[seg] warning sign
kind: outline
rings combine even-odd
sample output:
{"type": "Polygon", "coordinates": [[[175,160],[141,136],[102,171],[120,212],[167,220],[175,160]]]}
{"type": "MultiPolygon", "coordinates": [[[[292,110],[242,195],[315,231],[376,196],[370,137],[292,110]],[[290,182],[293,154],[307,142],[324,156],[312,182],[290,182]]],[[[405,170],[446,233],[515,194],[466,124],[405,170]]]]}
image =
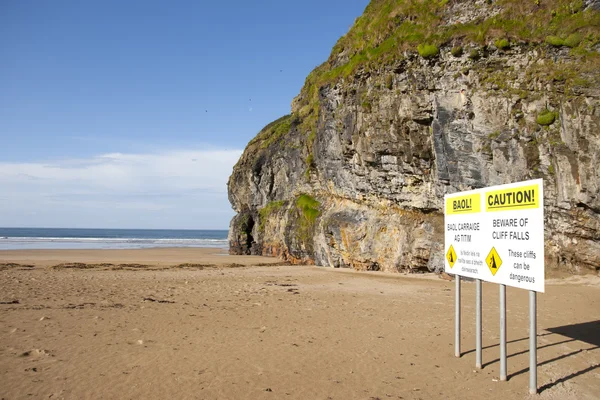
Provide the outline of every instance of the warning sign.
{"type": "Polygon", "coordinates": [[[446,255],[446,259],[447,259],[450,266],[451,269],[453,267],[455,263],[457,258],[456,253],[452,245],[451,245],[446,255]]]}
{"type": "Polygon", "coordinates": [[[486,258],[486,263],[491,271],[493,276],[495,276],[502,263],[502,261],[495,248],[493,246],[487,257],[486,258]]]}
{"type": "Polygon", "coordinates": [[[444,200],[445,216],[445,246],[448,250],[446,254],[446,272],[459,275],[541,292],[544,292],[544,234],[543,211],[543,181],[539,179],[525,182],[490,187],[447,195],[444,200]]]}

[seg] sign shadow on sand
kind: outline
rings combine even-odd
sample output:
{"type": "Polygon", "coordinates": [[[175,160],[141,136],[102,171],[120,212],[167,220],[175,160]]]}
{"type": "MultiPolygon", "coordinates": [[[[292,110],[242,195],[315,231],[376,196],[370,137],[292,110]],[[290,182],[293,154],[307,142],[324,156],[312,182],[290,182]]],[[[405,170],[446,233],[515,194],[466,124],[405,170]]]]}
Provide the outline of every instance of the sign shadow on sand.
{"type": "MultiPolygon", "coordinates": [[[[536,347],[538,350],[558,345],[579,341],[591,345],[592,347],[583,346],[579,349],[547,360],[542,360],[538,362],[538,366],[549,364],[586,351],[592,351],[600,349],[600,320],[582,323],[543,329],[547,332],[537,335],[537,337],[556,335],[564,336],[566,339],[536,347]]],[[[600,364],[595,364],[545,384],[538,389],[538,394],[556,385],[600,368],[600,364]]],[[[514,377],[529,371],[527,367],[507,376],[509,380],[514,377]]],[[[507,358],[518,356],[529,352],[529,349],[508,354],[507,358]]],[[[523,338],[515,339],[508,341],[509,344],[529,340],[528,336],[523,338]]],[[[497,358],[484,364],[484,368],[500,361],[497,358]]],[[[483,347],[483,349],[498,347],[497,343],[483,347]]],[[[462,353],[463,356],[476,351],[473,349],[462,353]]]]}
{"type": "MultiPolygon", "coordinates": [[[[549,364],[578,354],[583,352],[596,350],[600,349],[600,320],[568,325],[545,329],[546,331],[566,337],[570,339],[538,347],[539,349],[564,343],[579,341],[590,345],[593,347],[583,346],[577,350],[546,360],[538,362],[538,366],[549,364]]],[[[593,364],[581,370],[572,373],[547,383],[539,388],[538,393],[551,388],[556,385],[600,368],[600,364],[593,364]]],[[[528,367],[510,375],[509,379],[518,375],[528,372],[528,367]]],[[[511,355],[512,356],[520,354],[519,352],[511,355]]]]}

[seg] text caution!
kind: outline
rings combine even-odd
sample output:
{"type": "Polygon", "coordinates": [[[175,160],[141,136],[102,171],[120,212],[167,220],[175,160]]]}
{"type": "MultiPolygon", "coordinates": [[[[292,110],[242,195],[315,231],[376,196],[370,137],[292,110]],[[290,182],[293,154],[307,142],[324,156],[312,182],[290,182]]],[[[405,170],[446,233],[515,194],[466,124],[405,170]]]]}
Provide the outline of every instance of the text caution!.
{"type": "Polygon", "coordinates": [[[486,211],[522,210],[523,209],[539,208],[540,204],[539,201],[540,195],[539,190],[542,185],[531,185],[514,189],[507,189],[490,191],[486,191],[485,196],[486,211]]]}

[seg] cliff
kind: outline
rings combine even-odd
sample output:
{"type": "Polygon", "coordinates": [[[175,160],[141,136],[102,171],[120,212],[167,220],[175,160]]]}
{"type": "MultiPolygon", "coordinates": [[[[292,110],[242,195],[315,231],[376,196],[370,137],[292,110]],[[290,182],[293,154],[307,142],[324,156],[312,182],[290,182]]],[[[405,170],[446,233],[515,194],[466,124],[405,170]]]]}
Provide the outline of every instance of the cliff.
{"type": "Polygon", "coordinates": [[[328,60],[309,75],[298,97],[293,100],[291,114],[269,124],[249,143],[228,182],[230,202],[237,213],[231,223],[229,236],[231,253],[279,256],[294,262],[369,270],[443,270],[443,196],[447,193],[536,178],[544,178],[546,267],[574,272],[600,270],[600,1],[405,1],[373,0],[348,33],[337,42],[328,60]]]}

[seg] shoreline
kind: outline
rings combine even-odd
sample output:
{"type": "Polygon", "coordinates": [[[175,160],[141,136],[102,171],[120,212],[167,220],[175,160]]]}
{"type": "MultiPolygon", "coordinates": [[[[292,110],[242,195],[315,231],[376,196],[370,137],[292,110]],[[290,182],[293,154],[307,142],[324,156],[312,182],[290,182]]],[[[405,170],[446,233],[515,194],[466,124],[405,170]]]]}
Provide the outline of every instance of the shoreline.
{"type": "MultiPolygon", "coordinates": [[[[77,269],[90,268],[133,267],[138,270],[146,267],[151,268],[218,267],[241,267],[279,265],[290,265],[287,261],[276,257],[245,255],[232,255],[228,253],[228,248],[216,247],[154,247],[150,248],[124,249],[24,249],[0,250],[0,270],[15,267],[54,267],[65,268],[64,264],[72,265],[77,263],[82,265],[66,267],[77,269]]],[[[546,270],[546,284],[580,284],[596,286],[600,286],[600,275],[593,272],[585,273],[578,273],[550,270],[546,270]]],[[[343,273],[385,278],[403,277],[412,278],[453,280],[449,275],[432,272],[423,272],[413,273],[399,272],[357,271],[351,268],[333,268],[322,266],[321,269],[343,273]]]]}
{"type": "Polygon", "coordinates": [[[279,264],[284,262],[278,258],[258,256],[236,255],[227,254],[227,249],[216,247],[212,248],[202,247],[195,248],[187,247],[156,247],[154,248],[132,249],[71,249],[67,250],[59,249],[4,250],[0,250],[0,264],[19,264],[32,265],[38,267],[47,267],[63,263],[104,264],[143,264],[162,267],[183,264],[199,264],[215,266],[223,266],[232,264],[246,266],[256,265],[279,264]]]}

